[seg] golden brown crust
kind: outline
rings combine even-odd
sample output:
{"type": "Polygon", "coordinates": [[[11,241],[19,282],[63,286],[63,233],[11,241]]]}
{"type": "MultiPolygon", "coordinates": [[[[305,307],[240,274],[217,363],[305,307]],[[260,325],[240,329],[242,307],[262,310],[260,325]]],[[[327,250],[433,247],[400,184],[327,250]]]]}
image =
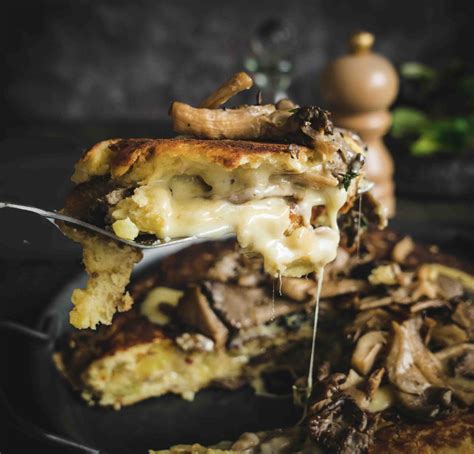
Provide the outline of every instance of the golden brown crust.
{"type": "Polygon", "coordinates": [[[169,153],[171,149],[174,154],[178,154],[183,156],[200,154],[206,157],[211,161],[222,165],[228,168],[238,167],[243,156],[252,157],[258,154],[284,153],[288,154],[298,149],[310,152],[308,148],[298,145],[256,142],[237,140],[216,140],[194,139],[124,139],[114,143],[110,147],[114,154],[112,162],[112,168],[130,168],[136,161],[148,159],[149,155],[157,156],[164,153],[169,153]]]}
{"type": "Polygon", "coordinates": [[[397,423],[377,431],[374,438],[374,442],[369,450],[369,454],[376,454],[380,453],[391,454],[400,454],[404,453],[415,454],[449,454],[453,453],[464,454],[469,454],[474,452],[474,414],[467,414],[461,415],[457,414],[449,418],[428,423],[420,424],[397,423]]]}
{"type": "MultiPolygon", "coordinates": [[[[166,333],[158,326],[135,310],[123,313],[116,314],[111,325],[107,326],[100,326],[95,332],[89,331],[77,331],[71,336],[72,344],[67,342],[63,345],[61,357],[68,375],[71,380],[78,377],[91,361],[137,345],[149,343],[156,339],[163,339],[167,337],[166,333]]],[[[185,284],[203,279],[218,255],[235,247],[235,243],[231,240],[226,242],[208,242],[194,245],[166,258],[146,276],[135,281],[131,286],[130,291],[133,298],[136,302],[140,302],[153,287],[161,285],[176,288],[184,288],[185,284]]]]}
{"type": "Polygon", "coordinates": [[[100,203],[104,195],[112,191],[115,187],[114,183],[102,177],[98,177],[76,186],[70,191],[65,200],[64,207],[62,211],[63,213],[99,226],[103,225],[105,213],[103,208],[100,203]]]}
{"type": "Polygon", "coordinates": [[[134,303],[126,289],[133,266],[141,260],[142,254],[140,250],[117,242],[100,235],[94,235],[66,224],[63,224],[61,228],[69,237],[83,246],[83,262],[89,278],[85,288],[78,288],[73,291],[71,298],[74,307],[70,313],[70,324],[79,329],[91,328],[95,329],[99,323],[110,325],[115,312],[124,312],[129,310],[134,303]]]}
{"type": "Polygon", "coordinates": [[[257,142],[237,140],[210,140],[178,138],[174,139],[114,139],[97,144],[85,153],[78,163],[77,167],[88,167],[106,147],[111,151],[108,169],[113,178],[123,176],[136,162],[143,162],[155,157],[166,154],[186,158],[192,158],[198,155],[204,159],[230,169],[240,166],[243,159],[247,161],[255,161],[264,155],[283,154],[290,156],[300,153],[313,154],[313,151],[301,145],[257,142]]]}
{"type": "MultiPolygon", "coordinates": [[[[376,442],[369,449],[368,454],[471,454],[474,450],[474,414],[462,415],[427,424],[419,425],[397,424],[376,433],[376,442]]],[[[149,451],[154,454],[203,454],[234,453],[241,452],[231,448],[239,442],[233,444],[224,442],[220,449],[209,448],[199,445],[179,445],[163,451],[149,451]]],[[[290,440],[290,429],[285,429],[278,435],[281,437],[287,435],[290,440]]],[[[262,432],[263,438],[268,437],[269,432],[262,432]]],[[[257,434],[251,434],[257,439],[257,434]]],[[[350,452],[347,448],[343,452],[350,452]]],[[[322,448],[316,452],[323,452],[322,448]]],[[[301,445],[297,447],[300,452],[301,445]]],[[[303,452],[309,452],[308,448],[303,452]]],[[[246,437],[245,433],[241,438],[246,437]]],[[[324,452],[333,452],[328,450],[324,452]]]]}
{"type": "Polygon", "coordinates": [[[145,317],[134,311],[130,311],[116,316],[112,325],[108,326],[102,326],[94,333],[87,331],[77,331],[62,345],[61,354],[57,354],[56,361],[60,360],[61,370],[75,386],[79,386],[81,382],[80,375],[92,361],[138,345],[152,342],[158,339],[164,339],[166,336],[159,326],[152,323],[145,317]]]}

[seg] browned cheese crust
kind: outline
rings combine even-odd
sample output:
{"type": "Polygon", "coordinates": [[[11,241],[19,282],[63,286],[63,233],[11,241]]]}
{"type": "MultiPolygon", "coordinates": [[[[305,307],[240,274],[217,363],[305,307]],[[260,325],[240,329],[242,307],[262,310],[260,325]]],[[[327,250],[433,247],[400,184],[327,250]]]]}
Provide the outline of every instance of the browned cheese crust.
{"type": "MultiPolygon", "coordinates": [[[[317,150],[313,150],[301,145],[237,140],[211,140],[184,138],[168,139],[155,139],[142,138],[138,139],[113,139],[101,142],[86,151],[78,163],[77,168],[86,167],[97,170],[96,175],[109,173],[112,178],[117,178],[123,175],[135,165],[162,156],[177,156],[187,159],[193,160],[198,156],[203,160],[231,169],[239,167],[243,162],[254,163],[267,159],[273,155],[280,154],[283,160],[300,155],[318,157],[324,160],[330,160],[339,161],[338,155],[329,146],[324,146],[317,150]],[[108,159],[107,166],[99,169],[95,162],[103,152],[104,148],[108,148],[113,152],[108,159]]],[[[362,145],[358,137],[347,132],[341,133],[336,131],[333,142],[341,145],[341,152],[350,147],[354,147],[361,151],[362,145]]],[[[81,182],[85,179],[77,176],[74,181],[81,182]]],[[[89,177],[95,175],[91,173],[89,177]]]]}
{"type": "MultiPolygon", "coordinates": [[[[238,167],[241,163],[243,158],[247,158],[251,162],[260,158],[264,155],[270,155],[274,153],[282,153],[289,154],[302,152],[309,153],[309,149],[301,145],[287,144],[266,143],[236,140],[214,140],[192,139],[123,139],[113,143],[110,148],[114,151],[114,156],[111,162],[111,176],[120,176],[130,169],[135,163],[147,160],[153,157],[157,157],[168,152],[172,146],[172,153],[184,157],[193,158],[198,154],[204,159],[221,165],[230,169],[238,167]]],[[[88,152],[82,159],[88,160],[88,152]]]]}
{"type": "Polygon", "coordinates": [[[412,424],[402,423],[387,427],[380,430],[375,433],[373,445],[369,448],[369,454],[377,454],[381,453],[392,454],[470,454],[474,452],[474,414],[457,415],[441,420],[425,424],[412,424]]]}

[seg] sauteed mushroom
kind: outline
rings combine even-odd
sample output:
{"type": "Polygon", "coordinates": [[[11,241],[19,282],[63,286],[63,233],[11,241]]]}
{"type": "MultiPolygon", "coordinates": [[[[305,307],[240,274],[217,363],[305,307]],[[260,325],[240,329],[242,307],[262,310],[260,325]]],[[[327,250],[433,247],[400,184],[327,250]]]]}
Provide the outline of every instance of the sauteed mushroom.
{"type": "Polygon", "coordinates": [[[244,90],[250,89],[253,85],[253,81],[249,75],[244,72],[240,72],[235,74],[210,95],[209,97],[202,101],[199,107],[211,109],[216,109],[225,103],[234,96],[244,90]]]}
{"type": "Polygon", "coordinates": [[[336,135],[332,136],[333,126],[329,118],[329,112],[314,106],[301,107],[290,110],[279,110],[272,104],[252,106],[245,106],[234,109],[218,109],[196,108],[184,103],[175,101],[170,108],[170,114],[175,132],[209,139],[277,140],[314,147],[316,142],[323,153],[326,148],[328,152],[334,152],[342,148],[347,152],[349,146],[341,139],[335,140],[336,135]]]}
{"type": "Polygon", "coordinates": [[[386,333],[379,331],[370,331],[362,336],[358,341],[352,357],[351,365],[361,374],[366,375],[371,371],[378,356],[386,342],[386,333]]]}

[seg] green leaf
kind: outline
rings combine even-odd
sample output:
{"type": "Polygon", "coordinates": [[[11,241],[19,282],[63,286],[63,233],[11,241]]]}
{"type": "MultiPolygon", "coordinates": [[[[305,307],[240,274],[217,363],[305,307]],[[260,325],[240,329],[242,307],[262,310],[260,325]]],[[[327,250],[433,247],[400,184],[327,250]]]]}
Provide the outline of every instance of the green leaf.
{"type": "Polygon", "coordinates": [[[358,173],[357,172],[349,171],[347,173],[343,174],[341,174],[341,184],[347,192],[348,188],[349,189],[352,179],[353,179],[358,176],[358,173]]]}
{"type": "Polygon", "coordinates": [[[411,153],[416,156],[423,156],[430,155],[442,150],[442,144],[433,136],[429,134],[424,134],[411,144],[410,149],[411,153]]]}
{"type": "Polygon", "coordinates": [[[404,107],[400,107],[393,110],[392,114],[393,118],[392,127],[392,136],[399,138],[408,136],[419,135],[428,122],[427,116],[422,111],[412,108],[404,107]]]}
{"type": "Polygon", "coordinates": [[[437,76],[437,71],[431,67],[418,62],[405,62],[400,67],[400,72],[402,76],[408,79],[413,79],[434,80],[437,76]]]}
{"type": "Polygon", "coordinates": [[[455,117],[453,118],[447,118],[434,121],[427,125],[425,129],[425,133],[441,144],[445,151],[461,151],[465,149],[469,140],[470,130],[468,119],[461,117],[455,117]]]}

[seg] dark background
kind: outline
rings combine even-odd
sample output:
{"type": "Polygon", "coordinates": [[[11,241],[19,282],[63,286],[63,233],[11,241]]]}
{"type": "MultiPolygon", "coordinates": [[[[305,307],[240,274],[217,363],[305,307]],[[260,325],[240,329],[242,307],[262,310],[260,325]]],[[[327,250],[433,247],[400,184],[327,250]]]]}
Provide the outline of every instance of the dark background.
{"type": "MultiPolygon", "coordinates": [[[[345,0],[264,1],[244,0],[233,2],[216,1],[82,0],[9,1],[2,4],[2,56],[4,68],[1,72],[3,95],[1,106],[3,135],[25,133],[19,126],[41,126],[40,134],[60,134],[60,125],[81,122],[92,128],[116,122],[133,123],[142,132],[143,123],[161,125],[171,101],[176,99],[197,102],[234,71],[241,69],[251,36],[260,23],[270,18],[280,18],[292,28],[296,43],[293,47],[294,80],[290,93],[298,102],[318,103],[318,76],[328,60],[343,52],[349,32],[363,27],[376,34],[376,49],[396,63],[415,59],[440,66],[457,57],[470,61],[474,34],[472,24],[473,1],[364,0],[356,2],[345,0]]],[[[120,133],[111,125],[111,133],[120,133]]]]}
{"type": "MultiPolygon", "coordinates": [[[[241,69],[254,31],[265,19],[274,18],[285,21],[293,32],[293,82],[288,92],[298,102],[319,103],[318,78],[325,63],[344,51],[346,38],[354,30],[364,28],[376,34],[375,49],[396,63],[415,60],[441,66],[454,59],[471,60],[474,35],[472,1],[367,0],[363,1],[334,0],[292,1],[286,0],[225,2],[221,0],[195,1],[49,0],[43,1],[7,0],[2,3],[0,22],[0,56],[0,198],[53,209],[60,207],[69,186],[68,181],[73,164],[83,150],[97,140],[114,136],[166,136],[171,134],[167,120],[167,109],[172,100],[178,99],[193,103],[200,101],[233,72],[241,69]]],[[[55,292],[81,269],[79,250],[45,222],[22,213],[1,212],[0,220],[0,316],[33,326],[39,314],[55,292]]],[[[47,427],[47,422],[39,409],[31,408],[27,393],[22,398],[20,391],[27,388],[35,378],[33,373],[11,374],[23,366],[27,347],[1,333],[2,355],[7,355],[0,372],[10,398],[21,413],[47,427]]],[[[438,205],[430,207],[409,201],[401,202],[401,215],[412,219],[411,230],[429,242],[436,233],[449,244],[455,244],[457,230],[442,221],[444,216],[438,205]],[[436,229],[426,223],[436,218],[436,229]]],[[[39,443],[11,428],[9,417],[0,411],[0,453],[24,453],[30,447],[41,453],[65,452],[39,443]]],[[[459,209],[459,216],[472,221],[472,211],[443,201],[444,212],[459,209]]]]}

